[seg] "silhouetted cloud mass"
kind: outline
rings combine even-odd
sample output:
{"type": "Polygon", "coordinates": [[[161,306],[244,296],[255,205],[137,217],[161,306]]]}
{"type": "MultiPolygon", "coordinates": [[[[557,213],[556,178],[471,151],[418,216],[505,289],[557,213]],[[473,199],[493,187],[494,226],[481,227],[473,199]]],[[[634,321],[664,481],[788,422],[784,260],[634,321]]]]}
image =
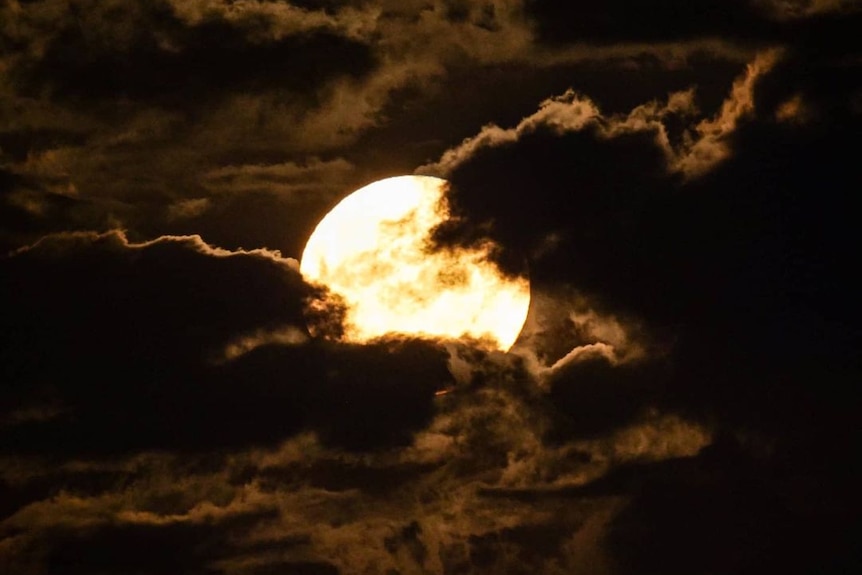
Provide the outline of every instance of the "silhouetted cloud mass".
{"type": "Polygon", "coordinates": [[[851,572],[860,560],[854,529],[860,512],[859,417],[855,388],[860,378],[855,198],[862,184],[856,159],[862,116],[859,4],[838,0],[747,0],[645,4],[514,0],[350,1],[11,0],[0,7],[0,572],[28,574],[499,574],[782,573],[851,572]],[[505,272],[530,274],[531,308],[520,338],[507,354],[472,341],[388,336],[362,344],[339,341],[339,303],[299,274],[301,250],[320,218],[347,194],[378,178],[424,173],[447,178],[452,219],[434,230],[434,249],[494,244],[490,253],[505,272]],[[332,309],[313,311],[309,301],[333,301],[332,309]]]}

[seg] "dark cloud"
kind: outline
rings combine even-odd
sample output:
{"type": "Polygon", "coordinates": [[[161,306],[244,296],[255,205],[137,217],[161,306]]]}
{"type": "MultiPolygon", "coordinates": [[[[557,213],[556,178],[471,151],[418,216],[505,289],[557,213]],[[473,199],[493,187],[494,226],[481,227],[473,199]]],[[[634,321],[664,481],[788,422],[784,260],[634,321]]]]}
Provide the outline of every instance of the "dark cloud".
{"type": "Polygon", "coordinates": [[[96,451],[118,452],[153,447],[185,448],[242,445],[248,442],[275,442],[310,425],[328,442],[359,449],[402,443],[430,417],[433,393],[449,383],[444,354],[424,344],[405,342],[358,348],[336,345],[304,345],[303,299],[313,292],[300,279],[294,263],[270,252],[227,252],[212,248],[195,237],[164,238],[147,244],[129,244],[119,232],[102,235],[84,234],[50,237],[2,262],[12,280],[4,295],[4,412],[11,420],[3,441],[4,449],[54,453],[60,444],[66,453],[96,451]],[[56,406],[55,414],[42,418],[16,414],[46,406],[56,406]]]}
{"type": "MultiPolygon", "coordinates": [[[[805,573],[821,568],[847,570],[857,559],[851,549],[844,528],[850,514],[838,511],[825,498],[790,484],[786,475],[753,460],[732,441],[718,443],[693,459],[662,463],[649,470],[640,470],[642,485],[632,503],[612,521],[608,535],[608,544],[622,573],[637,573],[656,568],[672,573],[706,572],[716,570],[720,572],[753,573],[776,568],[789,573],[805,573]],[[810,506],[803,501],[811,496],[810,506]],[[817,529],[811,529],[812,522],[817,524],[817,529]]],[[[846,496],[846,486],[835,486],[841,493],[840,497],[846,496]]]]}
{"type": "Polygon", "coordinates": [[[592,130],[561,136],[541,129],[519,140],[519,144],[480,152],[450,175],[457,209],[470,214],[466,221],[494,221],[493,234],[501,244],[524,254],[534,252],[549,235],[558,232],[561,243],[552,251],[530,265],[531,280],[537,284],[578,279],[577,287],[592,296],[614,302],[618,307],[682,305],[667,298],[649,297],[682,287],[655,272],[656,265],[672,267],[678,262],[661,261],[681,256],[661,244],[671,240],[672,233],[662,231],[685,224],[662,205],[666,195],[661,193],[673,181],[665,175],[663,155],[653,144],[650,134],[636,134],[601,144],[592,130]],[[494,202],[480,200],[486,190],[494,190],[494,202]],[[528,189],[533,201],[525,205],[523,197],[528,189]]]}
{"type": "Polygon", "coordinates": [[[144,99],[182,107],[207,105],[201,100],[222,95],[214,87],[220,85],[241,92],[266,86],[297,90],[318,84],[334,73],[358,74],[370,68],[371,58],[365,45],[330,30],[308,14],[296,13],[295,28],[277,34],[280,12],[262,10],[255,14],[250,4],[248,12],[232,11],[220,2],[190,4],[183,8],[167,2],[144,3],[128,2],[105,5],[84,3],[64,5],[56,2],[52,16],[26,5],[19,8],[20,26],[5,29],[8,41],[22,46],[31,58],[16,63],[11,73],[24,94],[38,93],[46,89],[55,97],[87,104],[111,98],[144,99]],[[256,26],[264,36],[258,39],[253,36],[256,26]],[[267,29],[276,30],[267,36],[267,29]]]}
{"type": "Polygon", "coordinates": [[[824,22],[844,26],[835,15],[844,19],[859,14],[849,3],[829,2],[791,2],[748,0],[710,0],[693,4],[681,0],[652,5],[645,4],[633,5],[623,2],[606,2],[599,4],[588,2],[566,2],[562,0],[533,0],[526,2],[528,13],[537,21],[540,39],[547,42],[593,42],[597,43],[678,41],[698,37],[714,37],[733,38],[742,42],[766,42],[794,40],[793,33],[817,31],[824,22]]]}
{"type": "Polygon", "coordinates": [[[419,479],[424,475],[440,467],[440,463],[406,463],[381,467],[371,467],[355,462],[344,461],[337,459],[321,459],[311,463],[293,462],[289,464],[260,470],[249,470],[249,475],[241,476],[245,481],[251,477],[260,477],[264,489],[277,491],[280,485],[307,482],[310,487],[325,489],[332,492],[347,491],[357,489],[379,497],[384,497],[393,491],[419,479]]]}
{"type": "Polygon", "coordinates": [[[336,567],[331,564],[324,562],[282,562],[278,563],[268,564],[256,567],[251,573],[255,575],[273,575],[283,573],[289,573],[297,575],[338,575],[339,571],[336,567]]]}
{"type": "Polygon", "coordinates": [[[251,45],[233,28],[215,22],[201,25],[188,32],[190,37],[180,39],[180,45],[187,44],[190,48],[172,51],[144,42],[134,46],[125,54],[106,50],[103,54],[89,52],[79,31],[74,29],[56,38],[34,70],[25,72],[29,78],[23,81],[38,91],[40,78],[47,83],[56,98],[117,98],[144,99],[172,105],[186,106],[192,101],[201,106],[203,99],[221,94],[212,91],[212,86],[221,84],[239,92],[257,89],[263,86],[297,90],[317,85],[334,73],[349,71],[357,74],[370,67],[371,62],[365,46],[335,37],[319,37],[285,40],[269,45],[251,45]]]}
{"type": "MultiPolygon", "coordinates": [[[[819,443],[839,432],[839,444],[848,447],[844,431],[851,415],[840,398],[855,373],[853,281],[840,255],[852,228],[847,202],[858,179],[846,146],[859,122],[848,111],[849,96],[857,82],[828,74],[823,65],[797,54],[756,83],[750,105],[757,111],[718,137],[728,156],[694,178],[680,179],[669,168],[652,128],[605,139],[601,125],[587,121],[562,130],[549,105],[510,131],[487,128],[474,144],[465,141],[450,175],[461,222],[441,232],[441,239],[471,241],[471,234],[487,234],[520,253],[533,253],[530,270],[535,286],[562,284],[575,285],[597,309],[639,318],[658,333],[675,333],[672,397],[722,419],[794,436],[781,446],[796,453],[801,441],[816,453],[819,443]],[[830,120],[810,125],[775,121],[774,110],[802,81],[796,67],[802,57],[809,70],[830,76],[834,91],[807,92],[811,108],[829,110],[830,120]],[[789,430],[803,428],[818,438],[804,440],[789,430]],[[828,382],[817,382],[828,364],[828,382]],[[493,222],[492,226],[469,227],[474,222],[493,222]]],[[[587,409],[593,400],[576,392],[596,377],[574,375],[588,366],[580,363],[571,367],[576,386],[554,388],[562,405],[587,409]]],[[[631,409],[639,392],[630,389],[624,400],[606,400],[621,413],[631,409]]],[[[606,367],[609,380],[627,382],[627,371],[606,367]]],[[[574,114],[578,105],[589,119],[589,106],[575,100],[566,114],[574,114]]],[[[634,369],[636,389],[649,371],[634,369]]],[[[722,110],[713,124],[727,127],[722,110]]],[[[725,104],[740,102],[736,88],[725,104]]],[[[575,424],[589,427],[589,416],[575,424]]]]}
{"type": "Polygon", "coordinates": [[[852,534],[860,510],[856,386],[859,376],[858,283],[852,267],[858,175],[854,153],[862,116],[858,7],[839,0],[706,2],[635,6],[621,3],[472,1],[67,1],[9,2],[0,11],[0,393],[0,562],[14,573],[197,573],[239,575],[282,573],[731,573],[847,571],[858,562],[852,534]],[[490,352],[472,344],[394,338],[358,345],[314,337],[338,335],[338,326],[316,326],[305,305],[317,289],[301,281],[296,260],[318,219],[348,192],[376,179],[414,171],[448,176],[455,219],[438,231],[440,243],[468,244],[489,237],[499,244],[498,260],[511,271],[530,270],[532,299],[527,325],[510,353],[490,352]]]}
{"type": "Polygon", "coordinates": [[[115,232],[102,235],[84,234],[49,237],[30,248],[4,259],[3,266],[14,280],[4,285],[4,316],[5,412],[41,399],[58,403],[70,411],[46,422],[23,422],[8,432],[6,449],[31,444],[49,450],[62,437],[78,448],[87,449],[105,441],[111,450],[169,441],[176,433],[175,426],[188,416],[197,432],[219,418],[216,413],[230,407],[226,394],[219,409],[210,413],[202,404],[197,379],[234,336],[254,330],[276,330],[301,324],[301,297],[305,289],[292,263],[268,252],[232,253],[215,250],[195,237],[164,238],[148,244],[130,245],[121,233],[115,232]],[[140,419],[134,412],[151,414],[140,419]]]}
{"type": "Polygon", "coordinates": [[[331,443],[350,449],[366,449],[381,445],[407,445],[411,439],[410,432],[429,424],[433,411],[432,400],[434,392],[450,384],[452,378],[446,368],[444,353],[420,342],[406,342],[393,348],[385,344],[370,347],[359,347],[341,352],[329,365],[328,381],[324,380],[323,394],[328,397],[326,406],[321,411],[321,419],[313,424],[324,442],[331,443]]]}
{"type": "Polygon", "coordinates": [[[103,572],[107,573],[128,572],[151,574],[176,572],[191,573],[215,573],[209,564],[231,548],[230,538],[249,529],[272,513],[256,513],[235,517],[217,524],[182,524],[154,525],[150,524],[106,525],[91,529],[62,530],[45,534],[50,546],[42,547],[46,541],[34,540],[24,552],[23,565],[36,556],[49,572],[82,573],[103,572]],[[141,554],[142,546],[149,550],[141,554]]]}
{"type": "Polygon", "coordinates": [[[748,0],[734,0],[727,2],[712,0],[695,5],[680,1],[663,3],[659,6],[631,6],[621,2],[612,2],[599,5],[588,2],[569,3],[560,1],[532,2],[527,4],[533,8],[543,36],[552,41],[583,41],[588,39],[609,42],[625,40],[659,41],[666,40],[677,40],[698,36],[729,35],[743,37],[764,31],[764,21],[748,0]]]}
{"type": "Polygon", "coordinates": [[[574,362],[559,369],[550,378],[548,399],[560,421],[557,427],[552,431],[551,439],[558,441],[563,438],[596,436],[629,423],[651,406],[659,398],[662,385],[667,378],[657,366],[636,363],[623,366],[615,366],[606,358],[601,356],[574,362]]]}

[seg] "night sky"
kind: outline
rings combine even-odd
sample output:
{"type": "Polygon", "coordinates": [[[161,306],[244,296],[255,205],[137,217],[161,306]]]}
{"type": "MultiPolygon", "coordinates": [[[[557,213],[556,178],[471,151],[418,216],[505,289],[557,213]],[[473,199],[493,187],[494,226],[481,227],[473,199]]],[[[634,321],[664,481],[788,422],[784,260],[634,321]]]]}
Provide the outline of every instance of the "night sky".
{"type": "Polygon", "coordinates": [[[862,119],[862,5],[852,0],[670,0],[658,3],[515,0],[4,0],[0,12],[0,570],[8,574],[141,575],[677,574],[856,573],[860,558],[860,359],[858,237],[862,119]],[[530,273],[532,301],[525,329],[508,354],[471,343],[393,336],[361,345],[313,336],[307,306],[322,290],[303,281],[297,260],[317,222],[348,193],[380,178],[408,173],[447,178],[453,219],[434,233],[437,250],[496,242],[494,257],[505,273],[530,273]]]}

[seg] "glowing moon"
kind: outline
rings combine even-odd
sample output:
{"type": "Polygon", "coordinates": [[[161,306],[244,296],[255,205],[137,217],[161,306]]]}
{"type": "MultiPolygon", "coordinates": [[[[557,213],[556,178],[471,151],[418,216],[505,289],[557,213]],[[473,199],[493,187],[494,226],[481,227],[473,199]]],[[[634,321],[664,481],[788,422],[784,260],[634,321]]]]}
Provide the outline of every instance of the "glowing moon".
{"type": "Polygon", "coordinates": [[[397,334],[446,339],[470,338],[486,342],[501,350],[508,350],[516,340],[524,324],[530,300],[528,279],[504,275],[489,257],[494,246],[490,242],[475,248],[432,248],[431,231],[450,217],[446,196],[446,180],[425,176],[400,176],[377,181],[352,193],[335,206],[320,222],[309,239],[301,258],[300,271],[307,282],[324,285],[331,292],[341,297],[346,307],[343,323],[343,340],[362,343],[386,335],[397,334]]]}

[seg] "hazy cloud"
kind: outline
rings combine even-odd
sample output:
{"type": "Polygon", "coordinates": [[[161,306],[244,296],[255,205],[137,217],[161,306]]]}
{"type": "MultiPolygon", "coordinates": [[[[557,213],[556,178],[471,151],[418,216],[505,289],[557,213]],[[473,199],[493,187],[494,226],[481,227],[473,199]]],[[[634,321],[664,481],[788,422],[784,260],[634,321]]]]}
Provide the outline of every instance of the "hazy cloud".
{"type": "Polygon", "coordinates": [[[826,14],[847,13],[859,11],[859,4],[853,0],[754,0],[752,4],[761,8],[769,15],[779,20],[804,18],[826,14]]]}
{"type": "Polygon", "coordinates": [[[172,0],[170,4],[175,14],[184,22],[192,26],[199,25],[209,20],[223,20],[243,29],[249,34],[249,40],[256,42],[276,41],[288,36],[313,33],[319,31],[328,31],[360,40],[367,40],[369,35],[374,31],[376,21],[380,13],[379,9],[373,6],[345,6],[333,12],[324,9],[312,10],[287,3],[274,3],[255,0],[232,2],[221,0],[195,0],[188,2],[172,0]]]}
{"type": "Polygon", "coordinates": [[[303,163],[287,162],[282,164],[258,165],[226,166],[209,171],[202,176],[203,187],[214,193],[232,193],[265,192],[290,196],[301,194],[311,194],[329,191],[342,185],[354,168],[352,164],[341,158],[325,161],[314,157],[303,163]]]}

